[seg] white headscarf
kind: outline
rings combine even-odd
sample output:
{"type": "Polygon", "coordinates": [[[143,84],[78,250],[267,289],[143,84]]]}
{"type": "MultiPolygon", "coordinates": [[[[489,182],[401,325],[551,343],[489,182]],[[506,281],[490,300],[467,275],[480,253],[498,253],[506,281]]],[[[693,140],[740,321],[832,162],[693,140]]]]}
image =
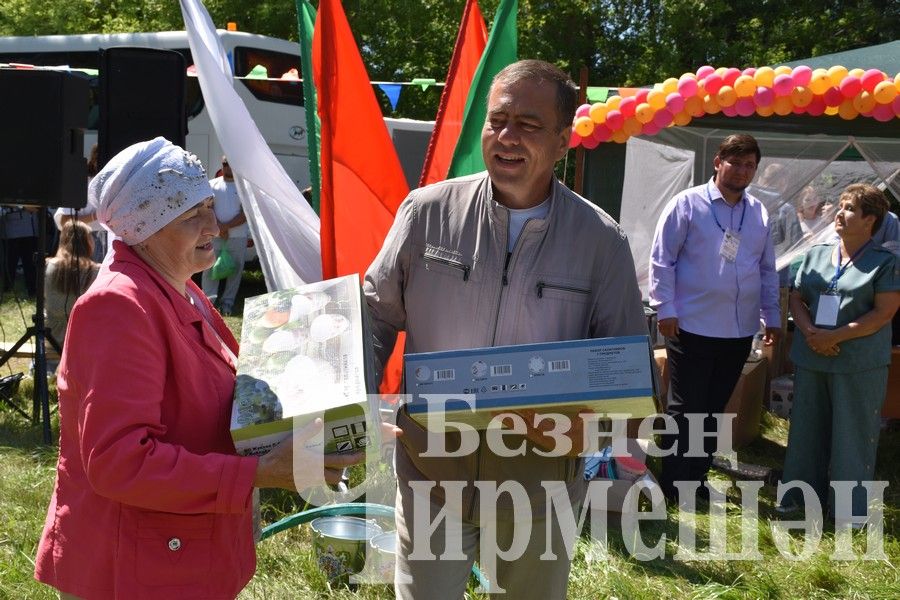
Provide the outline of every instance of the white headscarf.
{"type": "Polygon", "coordinates": [[[110,160],[91,182],[89,188],[89,200],[97,209],[97,219],[128,245],[140,244],[177,217],[213,195],[203,166],[196,157],[162,137],[158,137],[152,140],[135,144],[123,150],[110,160]]]}

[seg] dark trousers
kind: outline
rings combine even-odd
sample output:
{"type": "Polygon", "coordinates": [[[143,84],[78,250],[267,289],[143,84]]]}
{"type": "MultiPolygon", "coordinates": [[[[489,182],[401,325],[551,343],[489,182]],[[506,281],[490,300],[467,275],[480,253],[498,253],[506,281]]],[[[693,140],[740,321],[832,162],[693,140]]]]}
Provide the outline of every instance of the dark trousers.
{"type": "Polygon", "coordinates": [[[679,448],[675,454],[663,457],[660,483],[664,493],[669,497],[675,497],[674,481],[705,481],[717,443],[716,437],[703,437],[703,457],[685,457],[689,447],[689,432],[686,414],[699,413],[707,415],[702,425],[705,432],[717,432],[717,423],[713,415],[722,412],[730,397],[740,376],[752,344],[752,337],[740,338],[714,338],[694,334],[681,330],[677,339],[667,338],[667,353],[672,393],[666,411],[674,420],[677,425],[677,433],[661,436],[661,449],[668,450],[676,440],[679,448]]]}
{"type": "Polygon", "coordinates": [[[36,295],[36,275],[35,254],[38,248],[38,238],[34,236],[25,237],[8,239],[3,241],[5,247],[4,284],[4,289],[12,289],[15,278],[17,265],[21,261],[27,294],[30,298],[36,295]]]}

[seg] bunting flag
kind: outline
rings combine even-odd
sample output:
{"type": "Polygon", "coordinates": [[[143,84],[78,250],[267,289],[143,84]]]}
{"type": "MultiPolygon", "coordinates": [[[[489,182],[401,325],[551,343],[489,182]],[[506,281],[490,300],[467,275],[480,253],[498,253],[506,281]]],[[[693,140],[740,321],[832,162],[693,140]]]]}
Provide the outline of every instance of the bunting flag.
{"type": "Polygon", "coordinates": [[[385,93],[390,103],[392,111],[395,111],[400,95],[402,86],[400,84],[392,83],[388,84],[383,82],[382,84],[378,84],[379,88],[385,93]]]}
{"type": "Polygon", "coordinates": [[[487,44],[469,90],[462,126],[447,176],[449,178],[466,175],[482,171],[485,167],[481,150],[481,134],[486,118],[486,102],[491,83],[495,75],[505,67],[517,60],[517,31],[516,22],[518,6],[518,0],[501,0],[496,13],[487,44]]]}
{"type": "MultiPolygon", "coordinates": [[[[352,273],[363,275],[381,247],[399,205],[408,193],[408,186],[394,147],[384,122],[381,110],[341,4],[340,0],[322,0],[319,5],[313,43],[313,67],[319,103],[318,108],[321,125],[321,226],[323,277],[327,279],[352,273]]],[[[385,366],[381,391],[398,391],[403,343],[399,338],[391,362],[385,366]]]]}
{"type": "Polygon", "coordinates": [[[473,78],[484,51],[487,41],[487,29],[477,0],[467,0],[462,17],[444,89],[442,93],[434,127],[427,151],[419,184],[423,186],[446,179],[455,147],[461,131],[467,98],[473,78]]]}
{"type": "Polygon", "coordinates": [[[320,171],[320,124],[316,108],[317,101],[312,62],[312,46],[316,16],[316,12],[308,0],[296,0],[298,23],[302,77],[302,83],[307,131],[308,158],[311,194],[311,205],[316,213],[320,213],[321,180],[320,171]]]}

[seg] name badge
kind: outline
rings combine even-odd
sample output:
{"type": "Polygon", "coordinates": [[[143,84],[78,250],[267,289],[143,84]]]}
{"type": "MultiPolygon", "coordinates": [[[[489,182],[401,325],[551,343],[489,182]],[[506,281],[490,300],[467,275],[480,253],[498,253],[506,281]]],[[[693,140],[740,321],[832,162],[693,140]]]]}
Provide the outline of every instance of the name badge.
{"type": "Polygon", "coordinates": [[[819,297],[815,320],[815,326],[833,327],[836,326],[840,303],[840,296],[835,294],[822,293],[819,297]]]}
{"type": "Polygon", "coordinates": [[[720,249],[720,254],[727,262],[734,262],[737,255],[740,243],[740,234],[728,228],[725,232],[723,240],[720,249]]]}

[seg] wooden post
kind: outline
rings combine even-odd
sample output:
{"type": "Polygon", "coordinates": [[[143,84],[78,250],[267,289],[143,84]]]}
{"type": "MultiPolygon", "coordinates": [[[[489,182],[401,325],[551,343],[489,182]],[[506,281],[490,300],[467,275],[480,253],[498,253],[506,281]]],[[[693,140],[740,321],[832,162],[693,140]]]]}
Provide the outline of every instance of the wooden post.
{"type": "MultiPolygon", "coordinates": [[[[575,175],[574,190],[578,195],[583,195],[584,147],[580,145],[576,148],[575,157],[575,175]]],[[[579,74],[579,84],[578,105],[585,103],[587,95],[588,75],[588,70],[586,66],[581,66],[579,74]]]]}

